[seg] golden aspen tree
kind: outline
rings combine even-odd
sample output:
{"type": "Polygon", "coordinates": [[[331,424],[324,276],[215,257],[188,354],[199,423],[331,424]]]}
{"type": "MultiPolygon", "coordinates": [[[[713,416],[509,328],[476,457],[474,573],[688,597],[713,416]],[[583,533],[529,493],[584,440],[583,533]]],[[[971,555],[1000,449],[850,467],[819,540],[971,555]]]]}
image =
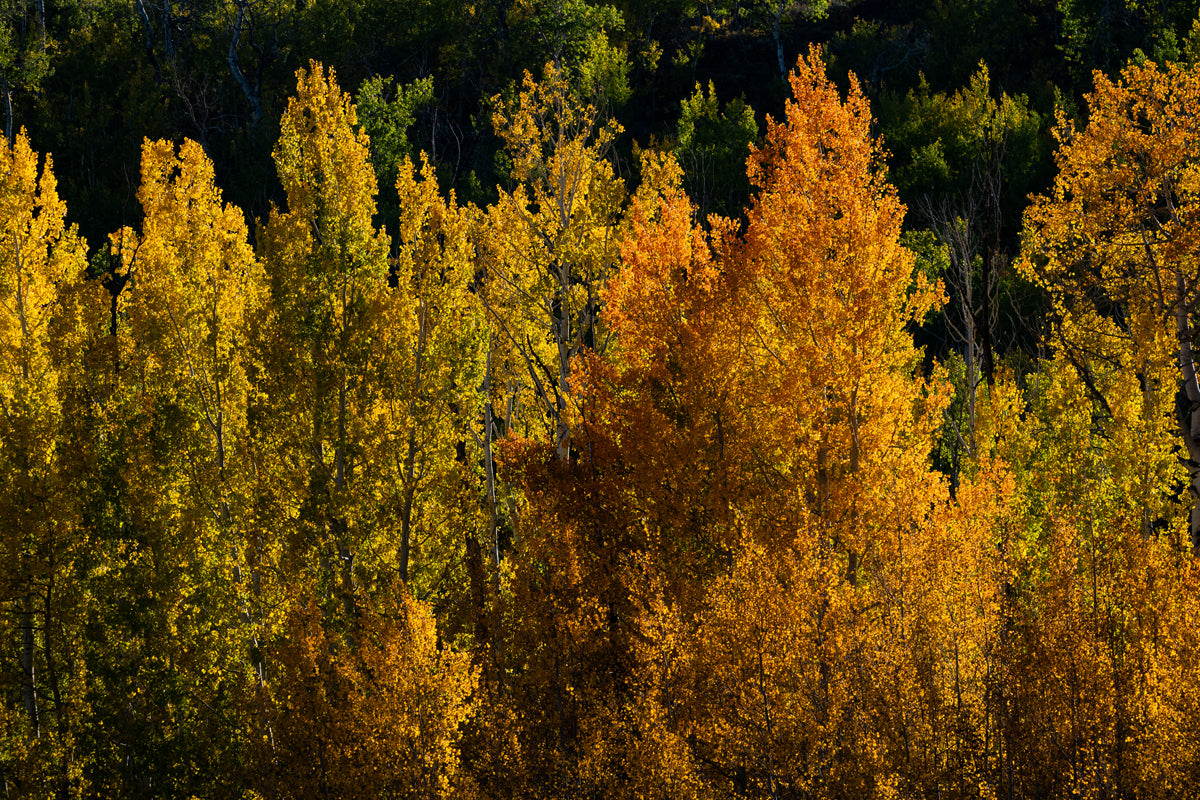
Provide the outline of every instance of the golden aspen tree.
{"type": "MultiPolygon", "coordinates": [[[[215,184],[212,164],[198,144],[187,139],[179,149],[162,140],[143,144],[141,200],[144,215],[140,236],[127,230],[119,234],[120,253],[128,260],[123,270],[132,282],[127,302],[130,334],[142,385],[173,394],[172,401],[186,410],[200,431],[187,458],[191,499],[187,512],[225,530],[221,536],[228,544],[229,530],[247,492],[245,459],[248,393],[246,350],[249,325],[265,300],[265,274],[250,248],[246,223],[239,208],[223,202],[215,184]]],[[[230,576],[237,560],[230,547],[230,576]]],[[[185,526],[205,524],[190,519],[185,526]]]]}
{"type": "MultiPolygon", "coordinates": [[[[1190,558],[1168,537],[1142,535],[1142,500],[1128,465],[1140,453],[1138,425],[1101,417],[1098,401],[1069,358],[1046,359],[1026,381],[1023,396],[998,379],[1007,398],[989,397],[981,406],[981,441],[1014,477],[1013,504],[997,543],[1004,557],[1003,624],[994,647],[994,668],[987,758],[998,795],[1059,797],[1128,795],[1163,798],[1191,792],[1197,754],[1191,735],[1197,724],[1194,690],[1197,639],[1194,633],[1196,572],[1190,558]]],[[[1113,397],[1118,384],[1139,395],[1139,377],[1110,365],[1093,370],[1094,387],[1113,397]]],[[[1177,506],[1176,531],[1184,530],[1186,509],[1177,506]]]]}
{"type": "MultiPolygon", "coordinates": [[[[1051,194],[1036,199],[1027,213],[1023,268],[1049,292],[1061,323],[1054,332],[1061,357],[1074,365],[1104,415],[1136,435],[1131,487],[1145,510],[1144,529],[1166,513],[1171,483],[1178,474],[1170,443],[1181,442],[1193,498],[1200,493],[1200,394],[1192,352],[1199,285],[1194,266],[1199,237],[1195,218],[1200,214],[1200,128],[1195,121],[1200,104],[1200,73],[1175,64],[1160,67],[1148,62],[1128,67],[1116,82],[1097,75],[1095,91],[1088,96],[1089,120],[1083,131],[1075,131],[1065,118],[1059,117],[1058,176],[1051,194]],[[1100,387],[1105,363],[1116,367],[1110,387],[1100,387]]],[[[1193,550],[1200,551],[1200,512],[1191,512],[1187,539],[1193,550]]]]}
{"type": "Polygon", "coordinates": [[[84,245],[75,229],[65,226],[66,206],[59,198],[49,156],[39,170],[38,160],[23,130],[11,144],[0,147],[0,388],[0,514],[5,532],[0,537],[0,601],[5,609],[0,624],[7,647],[2,675],[7,698],[0,712],[0,733],[6,783],[11,779],[34,794],[66,796],[77,794],[81,785],[79,754],[75,751],[82,691],[74,668],[78,630],[75,556],[86,550],[71,489],[72,476],[60,462],[58,440],[62,414],[59,381],[63,343],[69,338],[73,314],[70,305],[59,300],[83,280],[84,245]]]}
{"type": "Polygon", "coordinates": [[[284,545],[288,570],[298,572],[317,562],[321,592],[331,601],[337,596],[348,613],[352,610],[356,571],[369,559],[373,570],[393,566],[390,544],[373,525],[376,479],[382,478],[377,449],[383,402],[378,372],[388,348],[405,347],[413,329],[401,325],[413,315],[388,313],[389,304],[412,301],[388,291],[388,236],[373,224],[376,184],[365,134],[354,132],[355,108],[326,69],[315,63],[297,73],[297,96],[288,101],[274,155],[287,200],[286,210],[276,208],[260,234],[260,253],[271,282],[270,319],[263,333],[263,373],[258,388],[268,399],[262,414],[259,446],[264,466],[260,495],[271,500],[262,510],[284,545]]]}
{"type": "MultiPolygon", "coordinates": [[[[399,530],[398,575],[406,583],[420,574],[422,587],[431,591],[450,566],[459,564],[466,539],[478,537],[482,519],[475,464],[482,455],[477,451],[480,440],[475,428],[481,402],[487,324],[484,310],[472,290],[474,250],[471,246],[471,214],[451,197],[442,200],[432,168],[424,161],[419,172],[407,158],[399,167],[397,186],[400,217],[392,271],[397,285],[392,294],[405,299],[391,304],[391,310],[412,316],[390,323],[402,329],[412,327],[407,350],[393,350],[386,361],[388,373],[382,376],[387,406],[384,451],[390,453],[398,491],[392,507],[399,530]],[[411,567],[422,556],[420,570],[411,567]]],[[[490,549],[495,547],[494,526],[487,538],[490,549]]]]}
{"type": "Polygon", "coordinates": [[[242,211],[223,202],[214,182],[213,166],[198,143],[185,141],[178,151],[170,142],[145,142],[139,196],[144,214],[140,232],[125,228],[110,237],[124,284],[119,296],[117,389],[109,416],[114,444],[109,450],[120,476],[108,490],[117,509],[119,530],[104,542],[108,571],[95,583],[113,598],[126,598],[139,612],[104,623],[122,632],[111,659],[97,669],[97,715],[110,714],[106,724],[142,741],[144,747],[124,760],[135,769],[117,768],[96,778],[114,786],[120,774],[130,792],[140,783],[186,782],[188,752],[204,730],[233,744],[236,713],[231,697],[248,683],[253,636],[246,552],[255,548],[245,531],[251,472],[248,462],[248,325],[264,302],[265,276],[250,247],[242,211]],[[138,686],[144,701],[134,715],[110,707],[111,696],[122,685],[138,686]]]}
{"type": "Polygon", "coordinates": [[[288,104],[275,157],[287,198],[287,210],[276,209],[262,231],[262,258],[271,277],[270,315],[265,325],[259,389],[264,393],[255,448],[273,485],[261,511],[278,516],[270,523],[279,538],[278,569],[286,581],[283,618],[266,650],[269,676],[257,693],[255,783],[276,796],[442,797],[470,793],[470,781],[459,778],[457,740],[474,682],[468,658],[441,644],[429,606],[415,598],[417,590],[451,606],[466,606],[460,565],[482,521],[469,431],[478,407],[483,316],[470,291],[473,270],[469,215],[451,199],[443,201],[427,165],[420,173],[407,160],[399,169],[399,236],[391,259],[389,238],[373,224],[375,184],[365,135],[354,133],[355,109],[329,72],[316,64],[298,72],[297,95],[288,104]]]}
{"type": "Polygon", "coordinates": [[[1058,178],[1049,194],[1035,199],[1028,210],[1021,268],[1047,290],[1054,304],[1053,357],[1041,365],[1028,438],[1014,437],[1009,463],[1020,466],[1028,542],[1015,555],[1005,656],[1008,757],[1013,790],[1049,796],[1176,796],[1193,791],[1197,753],[1189,738],[1196,728],[1195,689],[1197,654],[1194,625],[1198,531],[1195,433],[1200,405],[1192,354],[1197,299],[1194,218],[1198,212],[1200,78],[1193,69],[1147,62],[1127,67],[1115,81],[1098,74],[1082,131],[1059,117],[1058,178]]]}
{"type": "Polygon", "coordinates": [[[451,198],[443,201],[428,168],[418,172],[407,160],[398,171],[399,236],[393,247],[384,231],[373,226],[374,182],[365,134],[354,134],[355,108],[329,75],[317,65],[299,73],[298,96],[290,101],[275,157],[288,197],[287,211],[277,210],[263,230],[262,255],[271,274],[272,308],[262,386],[269,398],[261,446],[284,457],[270,456],[285,489],[277,495],[281,517],[299,522],[290,536],[293,555],[309,552],[327,566],[340,563],[338,593],[348,601],[360,568],[370,580],[419,579],[429,587],[462,549],[464,532],[476,526],[468,442],[479,402],[474,398],[481,381],[482,311],[469,288],[474,275],[468,213],[451,198]]]}
{"type": "Polygon", "coordinates": [[[505,105],[497,97],[493,122],[506,147],[513,186],[478,217],[476,239],[479,252],[477,290],[490,321],[482,435],[492,568],[493,624],[498,629],[487,656],[492,663],[487,686],[494,699],[474,738],[490,742],[517,741],[520,767],[513,767],[511,755],[488,746],[484,770],[506,771],[514,791],[567,792],[582,779],[579,764],[580,725],[598,722],[597,711],[612,699],[610,687],[629,672],[620,658],[622,633],[603,622],[624,616],[620,598],[598,585],[580,586],[574,556],[587,558],[585,582],[616,586],[605,578],[593,545],[604,537],[622,537],[620,522],[595,518],[582,522],[555,514],[562,501],[604,505],[563,471],[560,481],[535,466],[548,447],[549,459],[564,466],[581,455],[571,442],[583,415],[576,398],[575,364],[583,352],[605,352],[608,333],[602,317],[601,291],[615,270],[626,192],[607,157],[620,126],[603,119],[601,109],[575,96],[564,73],[548,64],[540,82],[527,73],[517,97],[505,105]],[[500,563],[500,525],[512,524],[514,554],[507,564],[500,563]],[[503,461],[495,440],[505,436],[520,440],[507,444],[503,461]]]}
{"type": "Polygon", "coordinates": [[[281,673],[265,718],[255,728],[260,769],[249,776],[249,784],[272,798],[470,798],[478,789],[461,769],[458,748],[460,727],[470,712],[470,697],[475,680],[468,656],[438,646],[432,610],[403,590],[397,601],[362,611],[354,648],[327,627],[316,604],[294,609],[287,623],[287,635],[276,650],[281,673]]]}
{"type": "Polygon", "coordinates": [[[604,351],[607,336],[601,317],[601,290],[615,269],[625,189],[606,156],[621,127],[615,121],[604,121],[598,108],[575,97],[561,71],[549,64],[540,83],[527,72],[518,99],[508,107],[498,104],[492,119],[511,160],[512,191],[502,191],[499,201],[488,209],[480,236],[485,277],[481,295],[493,320],[497,367],[503,359],[509,386],[504,388],[521,419],[505,411],[505,428],[553,439],[559,460],[568,458],[571,423],[579,411],[572,407],[571,361],[584,350],[604,351]]]}

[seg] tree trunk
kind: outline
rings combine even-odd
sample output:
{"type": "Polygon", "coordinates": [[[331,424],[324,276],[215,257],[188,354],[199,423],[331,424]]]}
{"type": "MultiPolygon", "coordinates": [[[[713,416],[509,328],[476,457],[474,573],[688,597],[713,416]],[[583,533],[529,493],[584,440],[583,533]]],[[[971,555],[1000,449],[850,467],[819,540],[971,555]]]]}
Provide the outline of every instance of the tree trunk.
{"type": "Polygon", "coordinates": [[[1176,272],[1175,312],[1182,386],[1177,402],[1176,414],[1180,433],[1189,457],[1184,462],[1189,474],[1190,482],[1189,488],[1192,499],[1188,528],[1193,555],[1200,555],[1200,478],[1200,384],[1197,380],[1196,368],[1192,346],[1192,333],[1185,293],[1185,280],[1182,272],[1176,272]]]}
{"type": "Polygon", "coordinates": [[[232,75],[250,104],[251,108],[251,125],[256,126],[260,120],[262,114],[261,103],[258,91],[251,87],[241,68],[237,49],[245,16],[245,5],[239,1],[235,21],[231,28],[231,38],[227,56],[227,61],[232,75]]]}
{"type": "Polygon", "coordinates": [[[411,541],[411,521],[416,489],[415,482],[415,464],[417,449],[415,429],[410,429],[408,446],[404,464],[404,491],[401,514],[401,535],[399,559],[399,571],[401,580],[407,584],[409,580],[409,564],[411,541]]]}
{"type": "Polygon", "coordinates": [[[4,76],[2,86],[5,99],[6,117],[5,134],[7,145],[11,148],[14,142],[13,133],[13,116],[12,93],[12,86],[8,81],[7,76],[4,76]]]}
{"type": "Polygon", "coordinates": [[[416,489],[416,458],[418,450],[416,429],[417,425],[416,412],[418,400],[421,394],[423,366],[428,329],[428,304],[423,299],[419,303],[418,335],[417,348],[414,361],[414,374],[411,398],[409,402],[409,430],[407,450],[403,470],[404,497],[402,502],[401,521],[400,563],[399,570],[401,579],[407,584],[409,577],[409,561],[411,549],[411,521],[416,489]]]}
{"type": "Polygon", "coordinates": [[[787,81],[787,69],[782,42],[781,33],[781,22],[786,6],[785,2],[778,2],[776,8],[772,31],[774,42],[776,49],[776,55],[781,79],[786,85],[787,81]]]}
{"type": "Polygon", "coordinates": [[[25,709],[30,722],[31,738],[40,738],[40,723],[35,680],[35,640],[33,622],[32,595],[26,594],[22,599],[20,612],[22,636],[22,693],[25,709]]]}
{"type": "Polygon", "coordinates": [[[491,400],[492,351],[489,346],[485,370],[484,391],[484,430],[483,443],[489,518],[488,544],[496,582],[499,576],[498,525],[498,510],[497,503],[495,466],[492,449],[494,434],[494,411],[491,400]]]}

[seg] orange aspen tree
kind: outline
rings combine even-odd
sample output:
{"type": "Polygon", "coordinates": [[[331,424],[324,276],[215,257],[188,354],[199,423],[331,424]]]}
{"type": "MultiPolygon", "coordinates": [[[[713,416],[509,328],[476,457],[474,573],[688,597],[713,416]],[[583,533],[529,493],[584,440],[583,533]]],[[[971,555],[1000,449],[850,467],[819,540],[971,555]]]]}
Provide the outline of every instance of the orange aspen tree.
{"type": "MultiPolygon", "coordinates": [[[[730,380],[742,407],[722,435],[746,466],[728,535],[734,570],[711,586],[685,667],[696,679],[698,755],[726,765],[733,783],[766,795],[798,790],[819,796],[931,789],[944,781],[937,755],[951,744],[955,727],[972,722],[941,698],[956,653],[943,620],[958,613],[979,619],[976,639],[986,635],[990,602],[973,608],[955,603],[958,581],[974,582],[990,537],[969,537],[970,527],[946,524],[947,487],[929,466],[933,437],[948,390],[938,379],[927,384],[919,375],[921,357],[905,327],[940,301],[940,290],[914,275],[911,255],[898,243],[903,209],[885,179],[865,97],[854,86],[843,101],[815,51],[796,65],[785,120],[768,122],[767,142],[750,156],[749,175],[757,189],[744,236],[726,238],[720,249],[731,286],[726,337],[738,354],[730,380]]],[[[977,705],[983,686],[967,687],[977,705]]],[[[979,659],[978,641],[966,657],[979,659]]]]}
{"type": "Polygon", "coordinates": [[[521,791],[565,792],[583,779],[579,771],[580,721],[597,719],[592,712],[611,699],[610,687],[628,672],[618,655],[619,625],[605,629],[605,620],[623,619],[618,598],[594,586],[581,587],[571,557],[585,555],[587,578],[612,587],[591,559],[602,536],[621,537],[620,523],[592,519],[573,533],[574,520],[557,518],[554,508],[561,498],[582,499],[588,491],[571,481],[569,468],[559,481],[533,465],[544,456],[563,466],[582,457],[572,440],[585,414],[578,404],[575,366],[582,353],[606,351],[609,336],[602,315],[601,291],[615,270],[626,192],[607,157],[620,126],[604,120],[600,109],[575,95],[560,70],[548,64],[541,82],[527,74],[516,99],[505,105],[497,97],[493,121],[511,160],[512,189],[502,189],[498,201],[477,217],[477,292],[490,321],[481,442],[488,500],[495,634],[488,655],[493,665],[488,686],[496,694],[476,736],[487,743],[487,768],[521,791]],[[500,527],[511,523],[513,554],[505,564],[500,559],[500,527]],[[524,768],[513,767],[513,752],[501,752],[492,743],[516,739],[524,768]],[[495,440],[508,436],[521,441],[507,444],[503,461],[495,440]]]}
{"type": "Polygon", "coordinates": [[[656,697],[666,760],[648,767],[717,793],[830,796],[936,790],[940,785],[975,792],[979,765],[955,766],[972,755],[972,732],[984,723],[986,656],[997,603],[991,528],[1006,492],[1003,479],[980,482],[978,512],[949,504],[946,482],[929,468],[933,437],[949,389],[919,376],[921,356],[905,327],[940,301],[938,289],[913,274],[912,256],[898,244],[903,209],[885,181],[865,99],[855,88],[842,100],[815,52],[796,66],[786,120],[770,123],[767,144],[750,157],[750,178],[758,188],[745,233],[714,219],[715,244],[691,220],[690,204],[668,177],[634,206],[621,271],[607,295],[616,343],[611,367],[589,365],[590,437],[617,451],[602,466],[620,486],[625,519],[640,527],[644,550],[667,578],[637,598],[641,697],[656,697]],[[691,759],[691,783],[677,763],[682,751],[691,759]]]}
{"type": "Polygon", "coordinates": [[[266,796],[299,800],[316,797],[343,798],[472,798],[479,790],[460,766],[460,727],[471,712],[470,698],[476,681],[467,655],[439,646],[431,607],[405,594],[361,611],[354,643],[330,629],[316,604],[294,609],[274,655],[279,663],[279,676],[263,720],[256,720],[253,737],[256,760],[246,783],[266,796]]]}

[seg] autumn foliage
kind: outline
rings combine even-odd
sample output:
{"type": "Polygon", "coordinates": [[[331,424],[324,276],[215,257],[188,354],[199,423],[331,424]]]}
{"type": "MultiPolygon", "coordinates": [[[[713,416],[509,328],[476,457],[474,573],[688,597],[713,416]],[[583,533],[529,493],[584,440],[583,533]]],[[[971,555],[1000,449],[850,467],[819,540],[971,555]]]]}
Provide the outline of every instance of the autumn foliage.
{"type": "Polygon", "coordinates": [[[671,151],[640,149],[636,179],[618,170],[612,151],[621,131],[553,65],[492,106],[510,177],[485,209],[443,193],[428,159],[397,161],[394,198],[379,207],[369,139],[331,69],[300,69],[273,156],[286,200],[253,226],[225,199],[201,144],[145,141],[138,197],[143,213],[89,258],[56,192],[52,169],[20,134],[0,155],[0,596],[0,780],[8,797],[533,798],[1185,797],[1200,786],[1199,590],[1200,389],[1193,357],[1197,310],[1195,221],[1200,208],[1200,82],[1196,71],[1146,62],[1097,83],[1083,128],[1059,118],[1058,182],[1029,208],[1020,267],[1053,304],[1041,358],[971,384],[971,448],[949,473],[933,459],[965,384],[918,346],[913,336],[945,303],[945,285],[902,242],[904,216],[863,91],[836,87],[815,48],[788,75],[789,101],[745,163],[752,199],[742,218],[700,217],[671,151]]]}

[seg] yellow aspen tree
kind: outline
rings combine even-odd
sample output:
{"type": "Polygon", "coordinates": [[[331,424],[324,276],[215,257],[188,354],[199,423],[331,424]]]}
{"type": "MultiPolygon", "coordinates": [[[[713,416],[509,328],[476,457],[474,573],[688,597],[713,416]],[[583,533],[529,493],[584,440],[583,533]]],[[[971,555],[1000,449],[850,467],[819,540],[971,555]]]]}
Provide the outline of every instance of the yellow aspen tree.
{"type": "Polygon", "coordinates": [[[397,183],[400,215],[396,245],[373,223],[375,186],[365,134],[354,133],[355,109],[330,73],[316,64],[298,73],[297,96],[289,102],[274,156],[287,197],[287,210],[275,209],[261,233],[261,254],[271,281],[271,299],[264,331],[256,448],[271,486],[263,510],[276,515],[280,574],[288,579],[281,627],[266,647],[270,674],[256,697],[255,740],[262,740],[252,782],[279,796],[461,796],[471,784],[459,778],[456,743],[474,681],[468,658],[441,644],[429,606],[413,598],[419,591],[451,606],[466,604],[460,565],[482,517],[469,440],[478,405],[484,317],[470,290],[473,273],[469,212],[439,195],[431,170],[402,163],[397,183]]]}
{"type": "Polygon", "coordinates": [[[110,417],[118,444],[111,451],[122,466],[114,492],[122,529],[108,544],[109,572],[98,584],[135,604],[140,614],[107,624],[129,627],[119,638],[121,655],[112,661],[128,665],[127,673],[106,675],[115,687],[120,680],[147,687],[141,715],[123,715],[114,709],[108,726],[144,725],[155,734],[135,733],[145,746],[129,758],[147,775],[163,769],[162,781],[182,771],[190,736],[205,728],[218,737],[234,723],[233,693],[247,687],[255,636],[249,623],[257,615],[248,570],[257,548],[246,528],[251,474],[247,418],[249,401],[248,354],[249,326],[265,300],[265,276],[252,251],[241,210],[223,202],[214,181],[213,165],[197,142],[185,141],[178,150],[167,141],[145,142],[142,150],[141,231],[125,228],[110,237],[124,284],[119,296],[119,399],[110,417]],[[197,703],[180,700],[179,684],[192,687],[197,703]]]}
{"type": "MultiPolygon", "coordinates": [[[[1197,657],[1195,627],[1196,568],[1175,537],[1142,535],[1143,505],[1126,463],[1138,453],[1136,428],[1102,416],[1098,402],[1072,362],[1061,355],[1042,362],[1019,395],[1005,380],[980,405],[980,441],[1014,478],[1013,503],[997,542],[1004,561],[1003,623],[994,645],[994,668],[987,759],[991,766],[991,785],[999,795],[1060,797],[1130,795],[1165,798],[1192,791],[1197,753],[1191,734],[1197,725],[1194,691],[1197,657]]],[[[1138,377],[1097,361],[1092,372],[1093,386],[1111,396],[1117,384],[1139,387],[1138,377]]],[[[1179,507],[1174,525],[1184,531],[1186,510],[1179,507]]]]}
{"type": "Polygon", "coordinates": [[[1054,303],[1053,358],[1043,363],[1033,397],[1036,425],[1009,463],[1023,466],[1027,511],[1022,526],[1035,535],[1015,563],[1011,642],[1006,651],[1012,721],[1007,730],[1016,790],[1048,796],[1175,795],[1193,792],[1197,753],[1189,738],[1197,723],[1194,698],[1198,654],[1193,629],[1200,516],[1197,511],[1200,399],[1193,354],[1197,310],[1196,227],[1200,206],[1200,127],[1200,77],[1193,68],[1147,62],[1129,65],[1115,80],[1097,74],[1083,130],[1059,117],[1056,185],[1027,210],[1021,269],[1045,288],[1054,303]],[[1031,736],[1028,720],[1042,733],[1031,736]]]}
{"type": "Polygon", "coordinates": [[[378,371],[389,348],[406,347],[413,329],[401,325],[413,315],[387,313],[389,304],[412,300],[389,292],[388,237],[373,225],[376,185],[365,134],[354,132],[355,111],[348,95],[339,89],[332,73],[315,63],[297,72],[297,95],[289,100],[274,153],[279,176],[287,197],[286,209],[274,209],[260,236],[260,255],[271,278],[270,318],[263,332],[263,369],[259,389],[268,399],[262,414],[258,446],[265,469],[260,472],[263,522],[277,531],[273,537],[282,543],[289,571],[301,572],[316,562],[322,593],[330,600],[339,597],[347,613],[352,610],[356,570],[369,560],[373,569],[392,566],[392,547],[374,523],[376,481],[382,478],[378,464],[379,422],[383,407],[378,371]]]}
{"type": "Polygon", "coordinates": [[[59,198],[49,156],[40,167],[24,131],[0,149],[0,376],[0,514],[5,532],[0,538],[2,629],[7,648],[3,678],[8,699],[0,711],[0,735],[7,769],[32,792],[70,796],[80,789],[78,754],[73,750],[79,722],[75,715],[82,693],[70,664],[78,657],[73,601],[78,600],[73,558],[86,549],[71,491],[72,476],[58,458],[62,411],[59,381],[63,343],[69,338],[73,317],[71,305],[60,300],[84,279],[85,248],[76,230],[65,225],[66,206],[59,198]]]}
{"type": "MultiPolygon", "coordinates": [[[[407,582],[420,576],[420,584],[431,591],[449,566],[459,564],[468,538],[476,541],[483,521],[476,471],[481,440],[476,429],[481,402],[487,329],[486,315],[473,290],[474,266],[471,211],[458,205],[453,195],[443,200],[431,167],[424,161],[419,171],[407,158],[399,167],[397,186],[400,216],[392,270],[396,284],[389,312],[409,315],[388,325],[412,332],[402,347],[391,349],[385,362],[388,371],[382,378],[387,407],[383,449],[391,460],[390,473],[397,477],[391,510],[398,517],[399,543],[396,566],[400,579],[407,582]]],[[[495,550],[495,527],[485,536],[490,550],[495,550]]],[[[466,576],[459,575],[455,583],[462,587],[466,576]]]]}
{"type": "MultiPolygon", "coordinates": [[[[1195,219],[1200,215],[1200,129],[1195,122],[1200,103],[1200,77],[1195,70],[1172,64],[1162,67],[1148,62],[1128,67],[1116,81],[1097,75],[1095,90],[1088,96],[1089,120],[1084,129],[1076,132],[1065,118],[1058,119],[1058,176],[1050,194],[1036,199],[1027,213],[1022,267],[1049,292],[1062,323],[1055,328],[1055,346],[1076,370],[1103,415],[1132,437],[1125,452],[1129,484],[1145,511],[1143,525],[1147,533],[1156,519],[1169,516],[1170,483],[1180,474],[1170,445],[1181,443],[1193,510],[1200,490],[1200,393],[1192,352],[1200,287],[1193,264],[1200,240],[1195,219]]],[[[1187,540],[1194,551],[1200,551],[1200,512],[1190,512],[1187,540]]]]}
{"type": "Polygon", "coordinates": [[[505,429],[553,440],[559,461],[568,458],[571,423],[579,413],[572,405],[571,359],[585,350],[604,352],[607,336],[601,313],[601,290],[615,269],[625,189],[606,156],[621,128],[615,121],[604,121],[598,108],[572,94],[565,76],[551,64],[539,83],[527,72],[518,99],[505,108],[497,97],[493,123],[507,147],[514,189],[502,191],[498,202],[487,210],[480,236],[485,281],[481,293],[493,322],[494,362],[507,379],[506,387],[493,386],[493,393],[503,390],[519,414],[517,419],[505,408],[505,429]]]}
{"type": "Polygon", "coordinates": [[[353,570],[362,568],[370,580],[419,580],[429,589],[463,550],[465,531],[478,525],[469,453],[481,376],[482,310],[470,288],[474,273],[469,214],[452,199],[442,200],[429,169],[402,163],[398,177],[398,240],[393,244],[373,223],[375,186],[365,134],[354,133],[355,109],[332,77],[316,65],[299,73],[298,96],[290,101],[275,157],[288,199],[286,211],[276,210],[262,232],[262,256],[271,275],[272,299],[262,386],[269,398],[261,446],[285,458],[268,457],[282,482],[278,513],[299,523],[290,535],[295,556],[308,551],[326,566],[340,563],[338,592],[347,600],[357,580],[353,570]]]}
{"type": "MultiPolygon", "coordinates": [[[[127,302],[130,332],[143,386],[171,394],[171,401],[185,409],[198,429],[186,466],[192,498],[186,513],[199,519],[186,521],[185,526],[212,525],[222,529],[221,539],[228,545],[231,527],[247,492],[246,437],[249,387],[247,369],[249,325],[265,301],[265,274],[250,248],[245,220],[240,209],[222,202],[220,190],[215,187],[213,167],[199,144],[187,139],[179,149],[163,140],[143,144],[141,200],[144,215],[140,235],[125,230],[120,248],[127,261],[124,270],[132,284],[127,302]]],[[[236,559],[231,550],[229,575],[236,559]]]]}

